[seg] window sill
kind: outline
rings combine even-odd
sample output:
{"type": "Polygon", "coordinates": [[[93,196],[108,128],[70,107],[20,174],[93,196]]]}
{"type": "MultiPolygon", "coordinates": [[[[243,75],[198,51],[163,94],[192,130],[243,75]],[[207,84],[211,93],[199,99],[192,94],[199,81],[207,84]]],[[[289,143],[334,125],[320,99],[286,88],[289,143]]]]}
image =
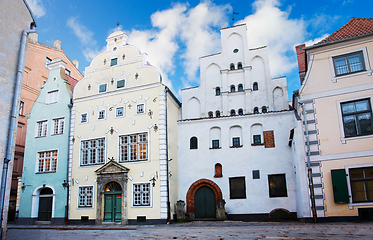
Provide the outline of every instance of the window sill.
{"type": "Polygon", "coordinates": [[[34,138],[41,138],[46,137],[46,135],[44,136],[37,136],[34,138]]]}
{"type": "Polygon", "coordinates": [[[89,164],[83,164],[85,165],[81,164],[79,165],[80,167],[93,166],[102,165],[106,163],[104,161],[103,163],[99,163],[89,164]]]}
{"type": "Polygon", "coordinates": [[[211,149],[209,150],[216,149],[221,149],[221,147],[213,147],[208,149],[211,149]]]}
{"type": "Polygon", "coordinates": [[[125,161],[119,161],[119,163],[130,163],[145,162],[149,160],[147,159],[141,159],[143,160],[139,160],[125,161]]]}
{"type": "Polygon", "coordinates": [[[221,174],[218,174],[214,175],[214,178],[222,178],[224,176],[221,174]]]}
{"type": "Polygon", "coordinates": [[[55,134],[50,135],[53,136],[63,135],[63,133],[59,133],[55,134]]]}
{"type": "Polygon", "coordinates": [[[230,148],[242,148],[243,146],[244,145],[240,145],[236,146],[230,146],[230,148]]]}
{"type": "Polygon", "coordinates": [[[367,138],[371,137],[369,138],[373,137],[373,134],[369,134],[371,135],[363,135],[351,137],[342,137],[341,140],[342,144],[344,144],[347,142],[345,141],[360,139],[367,138]]]}
{"type": "Polygon", "coordinates": [[[351,211],[354,207],[363,206],[373,206],[373,202],[362,202],[360,203],[348,203],[348,206],[351,211]]]}
{"type": "Polygon", "coordinates": [[[56,171],[45,171],[43,172],[36,172],[36,174],[40,174],[51,173],[56,173],[56,171]]]}
{"type": "Polygon", "coordinates": [[[373,75],[372,74],[372,70],[368,69],[369,70],[365,70],[357,72],[350,73],[342,75],[335,76],[331,79],[333,83],[335,83],[340,79],[347,78],[360,75],[367,74],[369,76],[373,75]]]}
{"type": "Polygon", "coordinates": [[[263,146],[266,144],[264,143],[252,143],[251,146],[263,146]]]}

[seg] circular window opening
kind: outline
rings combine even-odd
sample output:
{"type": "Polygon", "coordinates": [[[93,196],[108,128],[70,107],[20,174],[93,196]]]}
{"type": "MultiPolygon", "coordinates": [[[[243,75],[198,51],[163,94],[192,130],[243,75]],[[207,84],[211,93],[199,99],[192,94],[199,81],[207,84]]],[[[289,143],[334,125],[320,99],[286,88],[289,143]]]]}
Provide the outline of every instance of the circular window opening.
{"type": "Polygon", "coordinates": [[[236,53],[240,50],[237,49],[234,49],[233,52],[236,53]]]}
{"type": "Polygon", "coordinates": [[[117,47],[115,47],[114,46],[113,51],[116,51],[117,49],[117,47]]]}

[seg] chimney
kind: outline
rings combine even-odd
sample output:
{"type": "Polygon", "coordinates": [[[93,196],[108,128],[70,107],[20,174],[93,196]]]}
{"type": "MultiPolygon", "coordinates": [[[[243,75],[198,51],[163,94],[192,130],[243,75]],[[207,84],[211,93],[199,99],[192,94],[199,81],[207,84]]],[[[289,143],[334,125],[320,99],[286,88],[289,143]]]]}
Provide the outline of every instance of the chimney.
{"type": "Polygon", "coordinates": [[[53,46],[59,50],[61,50],[61,41],[60,40],[56,40],[55,39],[54,44],[53,46]]]}
{"type": "Polygon", "coordinates": [[[305,46],[305,44],[304,44],[294,47],[296,48],[297,58],[298,60],[299,74],[301,85],[302,85],[305,78],[306,73],[307,71],[306,54],[306,50],[304,50],[305,46]]]}
{"type": "Polygon", "coordinates": [[[79,65],[79,61],[77,60],[73,60],[72,62],[75,66],[77,69],[79,65]]]}
{"type": "Polygon", "coordinates": [[[28,41],[32,43],[37,43],[38,41],[38,33],[36,32],[34,33],[30,33],[28,36],[28,41]]]}

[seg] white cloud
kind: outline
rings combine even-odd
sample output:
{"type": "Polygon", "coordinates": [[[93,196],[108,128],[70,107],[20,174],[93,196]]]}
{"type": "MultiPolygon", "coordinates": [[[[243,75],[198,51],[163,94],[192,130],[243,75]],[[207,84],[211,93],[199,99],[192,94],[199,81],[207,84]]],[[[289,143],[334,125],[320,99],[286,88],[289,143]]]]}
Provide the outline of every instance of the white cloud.
{"type": "Polygon", "coordinates": [[[305,43],[306,47],[311,46],[315,44],[328,37],[329,35],[330,34],[325,34],[321,37],[319,37],[313,40],[306,41],[305,43]]]}
{"type": "Polygon", "coordinates": [[[30,7],[33,14],[36,18],[40,18],[40,17],[44,16],[46,11],[41,1],[42,0],[26,0],[27,3],[29,7],[30,7]]]}
{"type": "Polygon", "coordinates": [[[283,75],[289,72],[297,66],[297,62],[294,58],[294,46],[304,41],[304,37],[306,34],[306,23],[301,19],[289,19],[290,7],[287,11],[283,11],[279,8],[280,4],[278,0],[257,0],[252,5],[254,12],[252,15],[247,16],[244,20],[239,22],[238,24],[246,22],[248,29],[248,37],[249,47],[257,47],[265,45],[268,46],[269,57],[272,76],[276,76],[283,75]]]}

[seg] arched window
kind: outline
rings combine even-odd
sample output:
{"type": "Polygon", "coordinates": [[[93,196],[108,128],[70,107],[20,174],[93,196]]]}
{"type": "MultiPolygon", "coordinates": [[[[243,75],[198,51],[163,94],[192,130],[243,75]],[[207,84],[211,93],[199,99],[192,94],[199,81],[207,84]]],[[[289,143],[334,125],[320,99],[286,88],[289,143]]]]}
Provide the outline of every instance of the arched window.
{"type": "Polygon", "coordinates": [[[266,106],[263,106],[262,109],[262,113],[267,113],[267,109],[266,106]]]}
{"type": "Polygon", "coordinates": [[[216,163],[215,166],[215,173],[214,177],[216,178],[220,178],[223,177],[222,172],[222,165],[220,163],[216,163]]]}
{"type": "Polygon", "coordinates": [[[214,117],[213,116],[213,112],[212,111],[208,112],[209,119],[210,118],[214,117]]]}
{"type": "Polygon", "coordinates": [[[230,70],[235,70],[235,68],[234,63],[231,63],[230,66],[230,70]]]}
{"type": "Polygon", "coordinates": [[[243,90],[243,86],[244,85],[240,84],[238,86],[238,92],[242,92],[243,90]]]}
{"type": "Polygon", "coordinates": [[[190,149],[198,149],[198,141],[197,137],[191,137],[190,140],[190,149]]]}
{"type": "Polygon", "coordinates": [[[255,107],[254,110],[254,114],[260,113],[259,112],[258,107],[255,107]]]}
{"type": "Polygon", "coordinates": [[[238,62],[238,67],[236,68],[241,69],[242,69],[242,63],[240,62],[238,62]]]}
{"type": "Polygon", "coordinates": [[[235,87],[236,86],[232,85],[230,87],[230,92],[235,92],[235,87]]]}
{"type": "Polygon", "coordinates": [[[220,94],[220,87],[216,87],[216,96],[219,96],[220,94]]]}
{"type": "Polygon", "coordinates": [[[232,109],[230,113],[231,116],[235,116],[236,114],[234,109],[232,109]]]}
{"type": "Polygon", "coordinates": [[[219,110],[217,110],[216,113],[216,117],[220,117],[220,115],[221,115],[219,110]]]}
{"type": "Polygon", "coordinates": [[[240,115],[243,115],[243,109],[240,108],[238,111],[239,116],[240,115]]]}
{"type": "Polygon", "coordinates": [[[258,83],[256,82],[254,82],[253,87],[253,91],[257,91],[258,89],[258,83]]]}

